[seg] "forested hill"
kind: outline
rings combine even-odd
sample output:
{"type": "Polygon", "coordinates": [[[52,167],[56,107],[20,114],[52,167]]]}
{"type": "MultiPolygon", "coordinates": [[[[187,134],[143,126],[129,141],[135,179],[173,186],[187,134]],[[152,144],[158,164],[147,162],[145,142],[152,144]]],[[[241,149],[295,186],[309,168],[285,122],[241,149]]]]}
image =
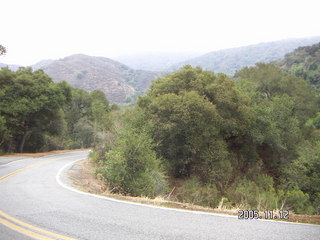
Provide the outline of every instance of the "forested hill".
{"type": "Polygon", "coordinates": [[[320,40],[319,43],[306,47],[301,47],[297,49],[293,52],[286,55],[284,59],[283,59],[277,63],[281,68],[299,77],[303,78],[319,89],[320,87],[320,40]]]}
{"type": "Polygon", "coordinates": [[[101,90],[107,95],[110,102],[121,103],[134,98],[139,92],[143,92],[150,84],[152,80],[162,75],[161,73],[148,71],[136,70],[130,68],[125,65],[110,59],[102,57],[94,57],[81,54],[76,54],[50,63],[40,67],[55,81],[65,80],[74,87],[81,88],[90,91],[97,89],[101,90]]]}
{"type": "Polygon", "coordinates": [[[284,57],[287,53],[291,52],[297,48],[302,46],[306,46],[314,44],[320,42],[320,36],[311,38],[295,39],[291,39],[279,41],[262,43],[243,47],[227,49],[223,50],[210,52],[201,56],[173,65],[169,70],[176,70],[187,64],[194,66],[199,66],[207,70],[215,72],[222,72],[227,74],[232,75],[238,70],[244,67],[248,66],[252,66],[259,62],[263,62],[267,63],[278,60],[284,57]]]}

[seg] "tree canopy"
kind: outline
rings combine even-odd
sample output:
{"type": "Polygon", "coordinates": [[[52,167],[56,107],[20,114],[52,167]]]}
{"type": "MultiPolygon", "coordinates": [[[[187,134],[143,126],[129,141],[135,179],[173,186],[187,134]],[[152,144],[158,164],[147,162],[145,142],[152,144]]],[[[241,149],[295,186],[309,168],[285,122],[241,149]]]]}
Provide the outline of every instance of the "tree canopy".
{"type": "Polygon", "coordinates": [[[0,150],[6,152],[16,152],[32,151],[79,147],[87,147],[92,146],[96,136],[101,129],[106,129],[110,123],[104,121],[107,117],[109,110],[109,104],[107,99],[103,92],[97,90],[90,93],[70,87],[65,81],[54,83],[50,77],[41,70],[34,71],[30,68],[20,68],[16,73],[4,67],[0,72],[0,131],[1,135],[0,144],[0,150]]]}
{"type": "Polygon", "coordinates": [[[6,131],[10,132],[11,136],[9,140],[10,150],[16,149],[20,152],[23,152],[27,140],[35,135],[41,135],[45,133],[50,135],[57,134],[62,130],[62,119],[60,110],[60,106],[64,105],[68,100],[68,92],[70,89],[64,83],[60,84],[54,84],[50,78],[41,70],[33,71],[29,68],[21,68],[15,73],[7,69],[3,69],[0,74],[0,83],[2,87],[0,99],[0,113],[6,124],[6,131]],[[16,143],[16,146],[11,145],[16,143]]]}

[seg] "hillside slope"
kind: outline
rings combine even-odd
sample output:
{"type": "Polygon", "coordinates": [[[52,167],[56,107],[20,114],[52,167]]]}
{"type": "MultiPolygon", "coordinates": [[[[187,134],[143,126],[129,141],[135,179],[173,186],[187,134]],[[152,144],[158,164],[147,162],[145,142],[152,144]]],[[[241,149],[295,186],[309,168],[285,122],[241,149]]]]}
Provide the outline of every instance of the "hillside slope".
{"type": "Polygon", "coordinates": [[[291,39],[279,41],[263,43],[236,48],[227,49],[218,51],[214,51],[203,55],[180,63],[175,65],[171,66],[170,70],[176,70],[180,68],[185,65],[189,64],[193,66],[200,66],[205,69],[215,72],[222,72],[227,74],[232,75],[238,70],[244,67],[248,66],[252,66],[259,62],[264,62],[266,63],[278,60],[284,57],[288,53],[299,47],[311,45],[316,43],[320,41],[320,36],[311,38],[291,39]]]}
{"type": "Polygon", "coordinates": [[[285,58],[276,63],[283,69],[295,75],[303,78],[308,81],[317,88],[320,89],[320,40],[319,43],[306,47],[300,47],[293,52],[286,55],[285,58]]]}
{"type": "Polygon", "coordinates": [[[42,66],[43,70],[55,81],[60,81],[65,80],[74,87],[81,88],[90,91],[97,89],[104,91],[107,95],[110,102],[121,103],[125,101],[128,97],[132,98],[139,92],[143,92],[150,84],[152,80],[162,75],[161,73],[138,70],[133,70],[125,65],[110,59],[102,57],[94,57],[81,54],[75,54],[42,66]]]}

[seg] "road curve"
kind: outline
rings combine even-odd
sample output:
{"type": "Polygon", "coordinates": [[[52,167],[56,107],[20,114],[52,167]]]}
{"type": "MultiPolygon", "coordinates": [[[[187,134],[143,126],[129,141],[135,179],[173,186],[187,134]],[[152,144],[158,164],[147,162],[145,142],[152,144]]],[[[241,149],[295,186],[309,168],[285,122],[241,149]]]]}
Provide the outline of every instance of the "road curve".
{"type": "MultiPolygon", "coordinates": [[[[320,226],[256,220],[239,220],[234,217],[228,217],[211,214],[205,214],[144,206],[135,204],[129,204],[119,201],[111,201],[105,198],[100,198],[85,194],[81,194],[64,187],[59,182],[61,178],[56,176],[68,164],[87,157],[88,151],[78,151],[37,158],[20,158],[15,161],[8,161],[8,159],[0,158],[0,162],[8,162],[0,165],[0,240],[23,239],[62,239],[66,240],[79,239],[99,240],[126,239],[134,240],[139,239],[188,239],[192,240],[203,239],[291,239],[319,239],[320,233],[320,226]]],[[[63,177],[62,182],[67,185],[68,180],[63,177]]]]}

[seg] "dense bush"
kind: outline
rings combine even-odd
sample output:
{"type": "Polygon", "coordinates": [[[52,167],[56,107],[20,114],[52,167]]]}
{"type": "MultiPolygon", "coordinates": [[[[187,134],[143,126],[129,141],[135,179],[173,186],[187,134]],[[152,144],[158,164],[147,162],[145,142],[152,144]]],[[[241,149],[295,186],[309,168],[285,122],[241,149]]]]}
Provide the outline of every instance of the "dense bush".
{"type": "Polygon", "coordinates": [[[163,173],[161,162],[153,149],[154,145],[153,141],[146,130],[136,131],[140,128],[135,124],[139,124],[139,114],[135,114],[137,115],[132,117],[127,125],[122,127],[117,133],[117,138],[113,144],[112,149],[107,152],[102,166],[98,169],[98,173],[102,174],[112,192],[135,196],[144,196],[153,198],[166,192],[167,188],[167,181],[163,173]],[[136,125],[137,128],[131,128],[132,125],[136,125]]]}
{"type": "Polygon", "coordinates": [[[192,177],[188,179],[183,183],[183,186],[179,187],[175,195],[178,201],[194,204],[204,206],[210,207],[214,208],[217,207],[221,199],[221,195],[217,188],[214,184],[203,184],[200,180],[195,177],[192,177]]]}
{"type": "Polygon", "coordinates": [[[239,179],[228,189],[227,194],[228,200],[235,206],[246,209],[276,209],[279,207],[278,202],[278,198],[275,190],[273,186],[273,180],[271,177],[263,174],[257,176],[252,180],[245,178],[239,179]]]}

